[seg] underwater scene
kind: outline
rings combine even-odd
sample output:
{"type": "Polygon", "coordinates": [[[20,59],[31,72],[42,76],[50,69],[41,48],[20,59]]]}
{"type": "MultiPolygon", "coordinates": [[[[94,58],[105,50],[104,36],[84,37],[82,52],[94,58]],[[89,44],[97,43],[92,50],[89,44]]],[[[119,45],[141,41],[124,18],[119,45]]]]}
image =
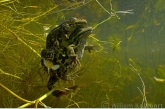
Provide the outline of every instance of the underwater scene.
{"type": "Polygon", "coordinates": [[[165,108],[165,22],[165,0],[40,0],[0,0],[0,102],[0,108],[82,108],[165,108]]]}

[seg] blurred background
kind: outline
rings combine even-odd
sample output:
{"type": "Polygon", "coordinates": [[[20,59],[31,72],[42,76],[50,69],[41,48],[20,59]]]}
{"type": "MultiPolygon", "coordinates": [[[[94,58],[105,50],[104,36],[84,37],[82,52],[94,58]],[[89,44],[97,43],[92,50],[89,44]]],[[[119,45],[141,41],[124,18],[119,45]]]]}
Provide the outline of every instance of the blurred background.
{"type": "MultiPolygon", "coordinates": [[[[60,108],[71,107],[93,108],[102,107],[116,107],[120,108],[125,107],[161,107],[165,107],[165,85],[164,81],[165,77],[165,35],[164,27],[165,25],[165,0],[44,0],[40,1],[34,0],[28,0],[24,1],[16,0],[1,0],[0,3],[0,86],[2,86],[2,84],[21,97],[27,100],[35,100],[49,91],[46,86],[49,78],[48,74],[44,72],[40,63],[40,53],[43,48],[45,48],[46,36],[56,26],[73,17],[86,19],[88,22],[88,26],[92,26],[94,29],[92,35],[88,40],[87,44],[95,45],[96,50],[91,53],[85,50],[83,58],[81,61],[82,67],[82,75],[74,80],[74,84],[78,85],[78,90],[67,95],[57,98],[51,95],[44,99],[42,102],[51,107],[62,107],[60,108]]],[[[26,103],[11,94],[2,87],[0,87],[0,108],[7,107],[18,107],[26,103]]],[[[64,81],[58,81],[62,84],[66,84],[64,81]]],[[[34,107],[33,105],[28,107],[34,107]]]]}

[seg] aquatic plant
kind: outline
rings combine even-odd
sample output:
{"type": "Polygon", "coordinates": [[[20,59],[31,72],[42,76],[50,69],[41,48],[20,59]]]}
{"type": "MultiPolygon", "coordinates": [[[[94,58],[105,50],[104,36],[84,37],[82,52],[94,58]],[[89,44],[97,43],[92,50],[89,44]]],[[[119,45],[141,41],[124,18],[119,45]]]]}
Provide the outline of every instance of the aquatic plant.
{"type": "MultiPolygon", "coordinates": [[[[22,8],[19,1],[5,1],[5,0],[0,3],[2,11],[1,15],[2,15],[1,19],[1,23],[0,27],[2,28],[1,33],[1,38],[4,40],[1,40],[1,52],[0,56],[1,58],[1,62],[5,62],[0,64],[1,84],[1,88],[5,89],[19,99],[15,101],[4,101],[8,97],[4,89],[1,93],[7,96],[1,97],[2,105],[0,106],[7,107],[26,107],[32,105],[38,106],[38,103],[45,107],[45,105],[41,101],[49,95],[52,91],[47,94],[48,95],[43,95],[45,91],[46,91],[46,82],[48,78],[46,74],[42,75],[39,73],[44,71],[41,69],[39,72],[40,66],[40,53],[41,49],[45,46],[45,38],[41,36],[45,34],[44,26],[50,27],[50,22],[42,23],[43,20],[47,18],[44,17],[47,16],[51,13],[58,14],[65,10],[69,10],[76,6],[81,6],[83,2],[73,4],[65,9],[59,11],[56,5],[49,3],[49,9],[42,7],[42,3],[37,5],[32,5],[36,2],[30,2],[30,4],[25,2],[22,8]],[[21,106],[22,102],[17,101],[19,100],[23,101],[28,103],[21,106]],[[40,87],[38,93],[36,87],[40,87]],[[45,97],[38,98],[38,97],[42,95],[45,97]],[[5,86],[11,87],[9,89],[5,86]],[[15,94],[19,92],[19,95],[15,94]],[[11,84],[12,80],[14,82],[11,84]],[[7,86],[2,85],[4,84],[7,86]],[[25,100],[30,99],[32,100],[25,100]],[[20,8],[20,10],[17,9],[20,8]]],[[[67,107],[71,106],[70,101],[73,101],[71,96],[71,98],[66,98],[70,102],[67,107]]],[[[51,21],[51,22],[55,21],[56,22],[58,18],[51,21]]],[[[76,101],[75,104],[79,107],[76,101]]],[[[13,98],[10,94],[9,96],[13,98]]]]}
{"type": "MultiPolygon", "coordinates": [[[[119,6],[120,2],[118,1],[107,0],[103,1],[99,0],[83,0],[79,1],[77,0],[73,1],[65,0],[50,0],[41,2],[35,1],[1,0],[0,3],[0,61],[0,107],[77,107],[101,107],[101,103],[105,101],[112,103],[122,102],[127,103],[141,103],[139,104],[165,103],[164,98],[165,96],[164,91],[165,87],[163,82],[161,83],[155,81],[154,76],[161,79],[165,79],[164,59],[159,57],[159,66],[157,62],[153,62],[154,66],[149,62],[146,57],[145,62],[134,58],[128,48],[132,44],[133,44],[145,41],[145,54],[148,55],[147,50],[151,48],[151,47],[147,45],[150,40],[148,33],[153,25],[157,25],[159,35],[158,39],[151,39],[157,41],[159,38],[159,42],[163,41],[164,29],[162,25],[164,25],[163,14],[161,14],[164,10],[162,1],[146,2],[142,4],[146,6],[145,11],[139,7],[138,10],[126,9],[119,6]],[[72,75],[73,80],[64,82],[61,79],[53,90],[49,91],[47,90],[46,86],[49,76],[40,65],[40,53],[43,48],[45,48],[45,34],[48,34],[51,29],[65,20],[73,16],[81,18],[87,19],[89,25],[94,28],[93,33],[88,40],[88,44],[91,44],[95,46],[95,50],[90,53],[86,50],[81,64],[82,66],[80,70],[72,75]],[[56,98],[51,96],[51,92],[57,89],[60,90],[71,84],[71,85],[78,84],[78,89],[61,98],[56,98]],[[123,45],[125,45],[127,53],[127,66],[123,61],[126,57],[123,53],[123,45]],[[126,18],[127,15],[135,16],[137,20],[132,21],[126,18]],[[141,36],[141,32],[144,39],[135,36],[141,36]],[[154,7],[153,11],[149,12],[152,8],[152,5],[154,7]],[[154,13],[156,17],[151,17],[154,13]],[[94,19],[94,16],[100,19],[94,19]],[[137,12],[141,12],[141,14],[137,14],[137,12]],[[153,66],[151,68],[148,64],[153,66]],[[126,40],[124,42],[124,36],[126,40]]],[[[151,57],[152,61],[154,61],[154,57],[151,57]]]]}

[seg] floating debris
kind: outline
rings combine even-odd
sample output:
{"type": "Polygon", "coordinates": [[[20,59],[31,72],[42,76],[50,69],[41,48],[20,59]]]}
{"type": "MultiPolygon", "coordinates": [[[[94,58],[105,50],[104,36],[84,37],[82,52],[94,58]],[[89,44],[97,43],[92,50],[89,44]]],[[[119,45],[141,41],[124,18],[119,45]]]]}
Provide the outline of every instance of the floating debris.
{"type": "Polygon", "coordinates": [[[26,7],[22,7],[25,8],[39,8],[39,6],[24,6],[26,7]]]}
{"type": "Polygon", "coordinates": [[[0,3],[5,2],[12,1],[10,0],[1,0],[0,3]]]}
{"type": "Polygon", "coordinates": [[[43,27],[45,31],[50,29],[50,27],[48,26],[43,26],[43,27]]]}
{"type": "Polygon", "coordinates": [[[161,78],[154,77],[154,79],[158,82],[163,83],[165,80],[161,78]]]}

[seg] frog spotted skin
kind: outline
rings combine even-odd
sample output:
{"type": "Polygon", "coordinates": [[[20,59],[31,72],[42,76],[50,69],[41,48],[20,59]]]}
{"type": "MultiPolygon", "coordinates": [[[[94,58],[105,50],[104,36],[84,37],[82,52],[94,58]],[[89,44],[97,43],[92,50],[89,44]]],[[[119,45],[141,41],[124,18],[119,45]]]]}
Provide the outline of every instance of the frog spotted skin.
{"type": "MultiPolygon", "coordinates": [[[[64,78],[66,74],[68,71],[69,70],[74,69],[77,65],[81,65],[79,61],[80,59],[81,61],[84,52],[86,41],[86,40],[92,31],[90,27],[90,29],[83,29],[86,31],[78,33],[74,35],[79,36],[79,39],[76,39],[77,43],[77,45],[72,44],[67,47],[66,48],[66,52],[64,52],[65,50],[62,52],[67,54],[64,56],[60,55],[58,59],[56,58],[53,60],[57,62],[55,63],[58,63],[57,60],[62,60],[60,64],[60,68],[59,68],[56,70],[50,70],[50,73],[51,75],[47,85],[48,89],[50,90],[52,89],[54,84],[58,81],[59,78],[63,79],[67,79],[65,78],[64,78]]],[[[57,97],[60,96],[55,92],[52,93],[52,94],[57,97]]],[[[55,55],[54,57],[56,57],[55,55]]]]}
{"type": "MultiPolygon", "coordinates": [[[[60,79],[64,79],[65,81],[66,74],[71,71],[77,67],[77,65],[81,65],[79,60],[81,60],[84,52],[86,41],[86,40],[88,37],[92,32],[92,27],[87,27],[87,21],[83,19],[78,19],[73,17],[73,18],[70,19],[65,21],[65,22],[60,25],[52,30],[48,35],[46,41],[46,49],[43,49],[41,52],[41,58],[42,56],[41,62],[42,66],[43,66],[47,69],[46,72],[49,72],[50,76],[47,86],[49,90],[51,90],[56,82],[60,79]]],[[[57,97],[64,94],[58,91],[54,91],[52,94],[57,97]]]]}
{"type": "Polygon", "coordinates": [[[78,46],[77,44],[76,53],[77,55],[79,60],[81,60],[83,56],[86,43],[86,41],[88,37],[92,32],[92,27],[85,27],[87,28],[83,28],[81,32],[80,32],[76,35],[75,36],[75,40],[77,40],[78,46]]]}
{"type": "Polygon", "coordinates": [[[69,36],[73,31],[75,29],[78,27],[85,27],[87,23],[87,21],[83,19],[78,19],[74,17],[73,18],[69,18],[71,19],[65,21],[65,22],[58,26],[53,29],[48,35],[46,41],[46,49],[49,49],[54,47],[54,46],[56,47],[61,45],[58,44],[61,44],[62,40],[68,40],[69,36]]]}

